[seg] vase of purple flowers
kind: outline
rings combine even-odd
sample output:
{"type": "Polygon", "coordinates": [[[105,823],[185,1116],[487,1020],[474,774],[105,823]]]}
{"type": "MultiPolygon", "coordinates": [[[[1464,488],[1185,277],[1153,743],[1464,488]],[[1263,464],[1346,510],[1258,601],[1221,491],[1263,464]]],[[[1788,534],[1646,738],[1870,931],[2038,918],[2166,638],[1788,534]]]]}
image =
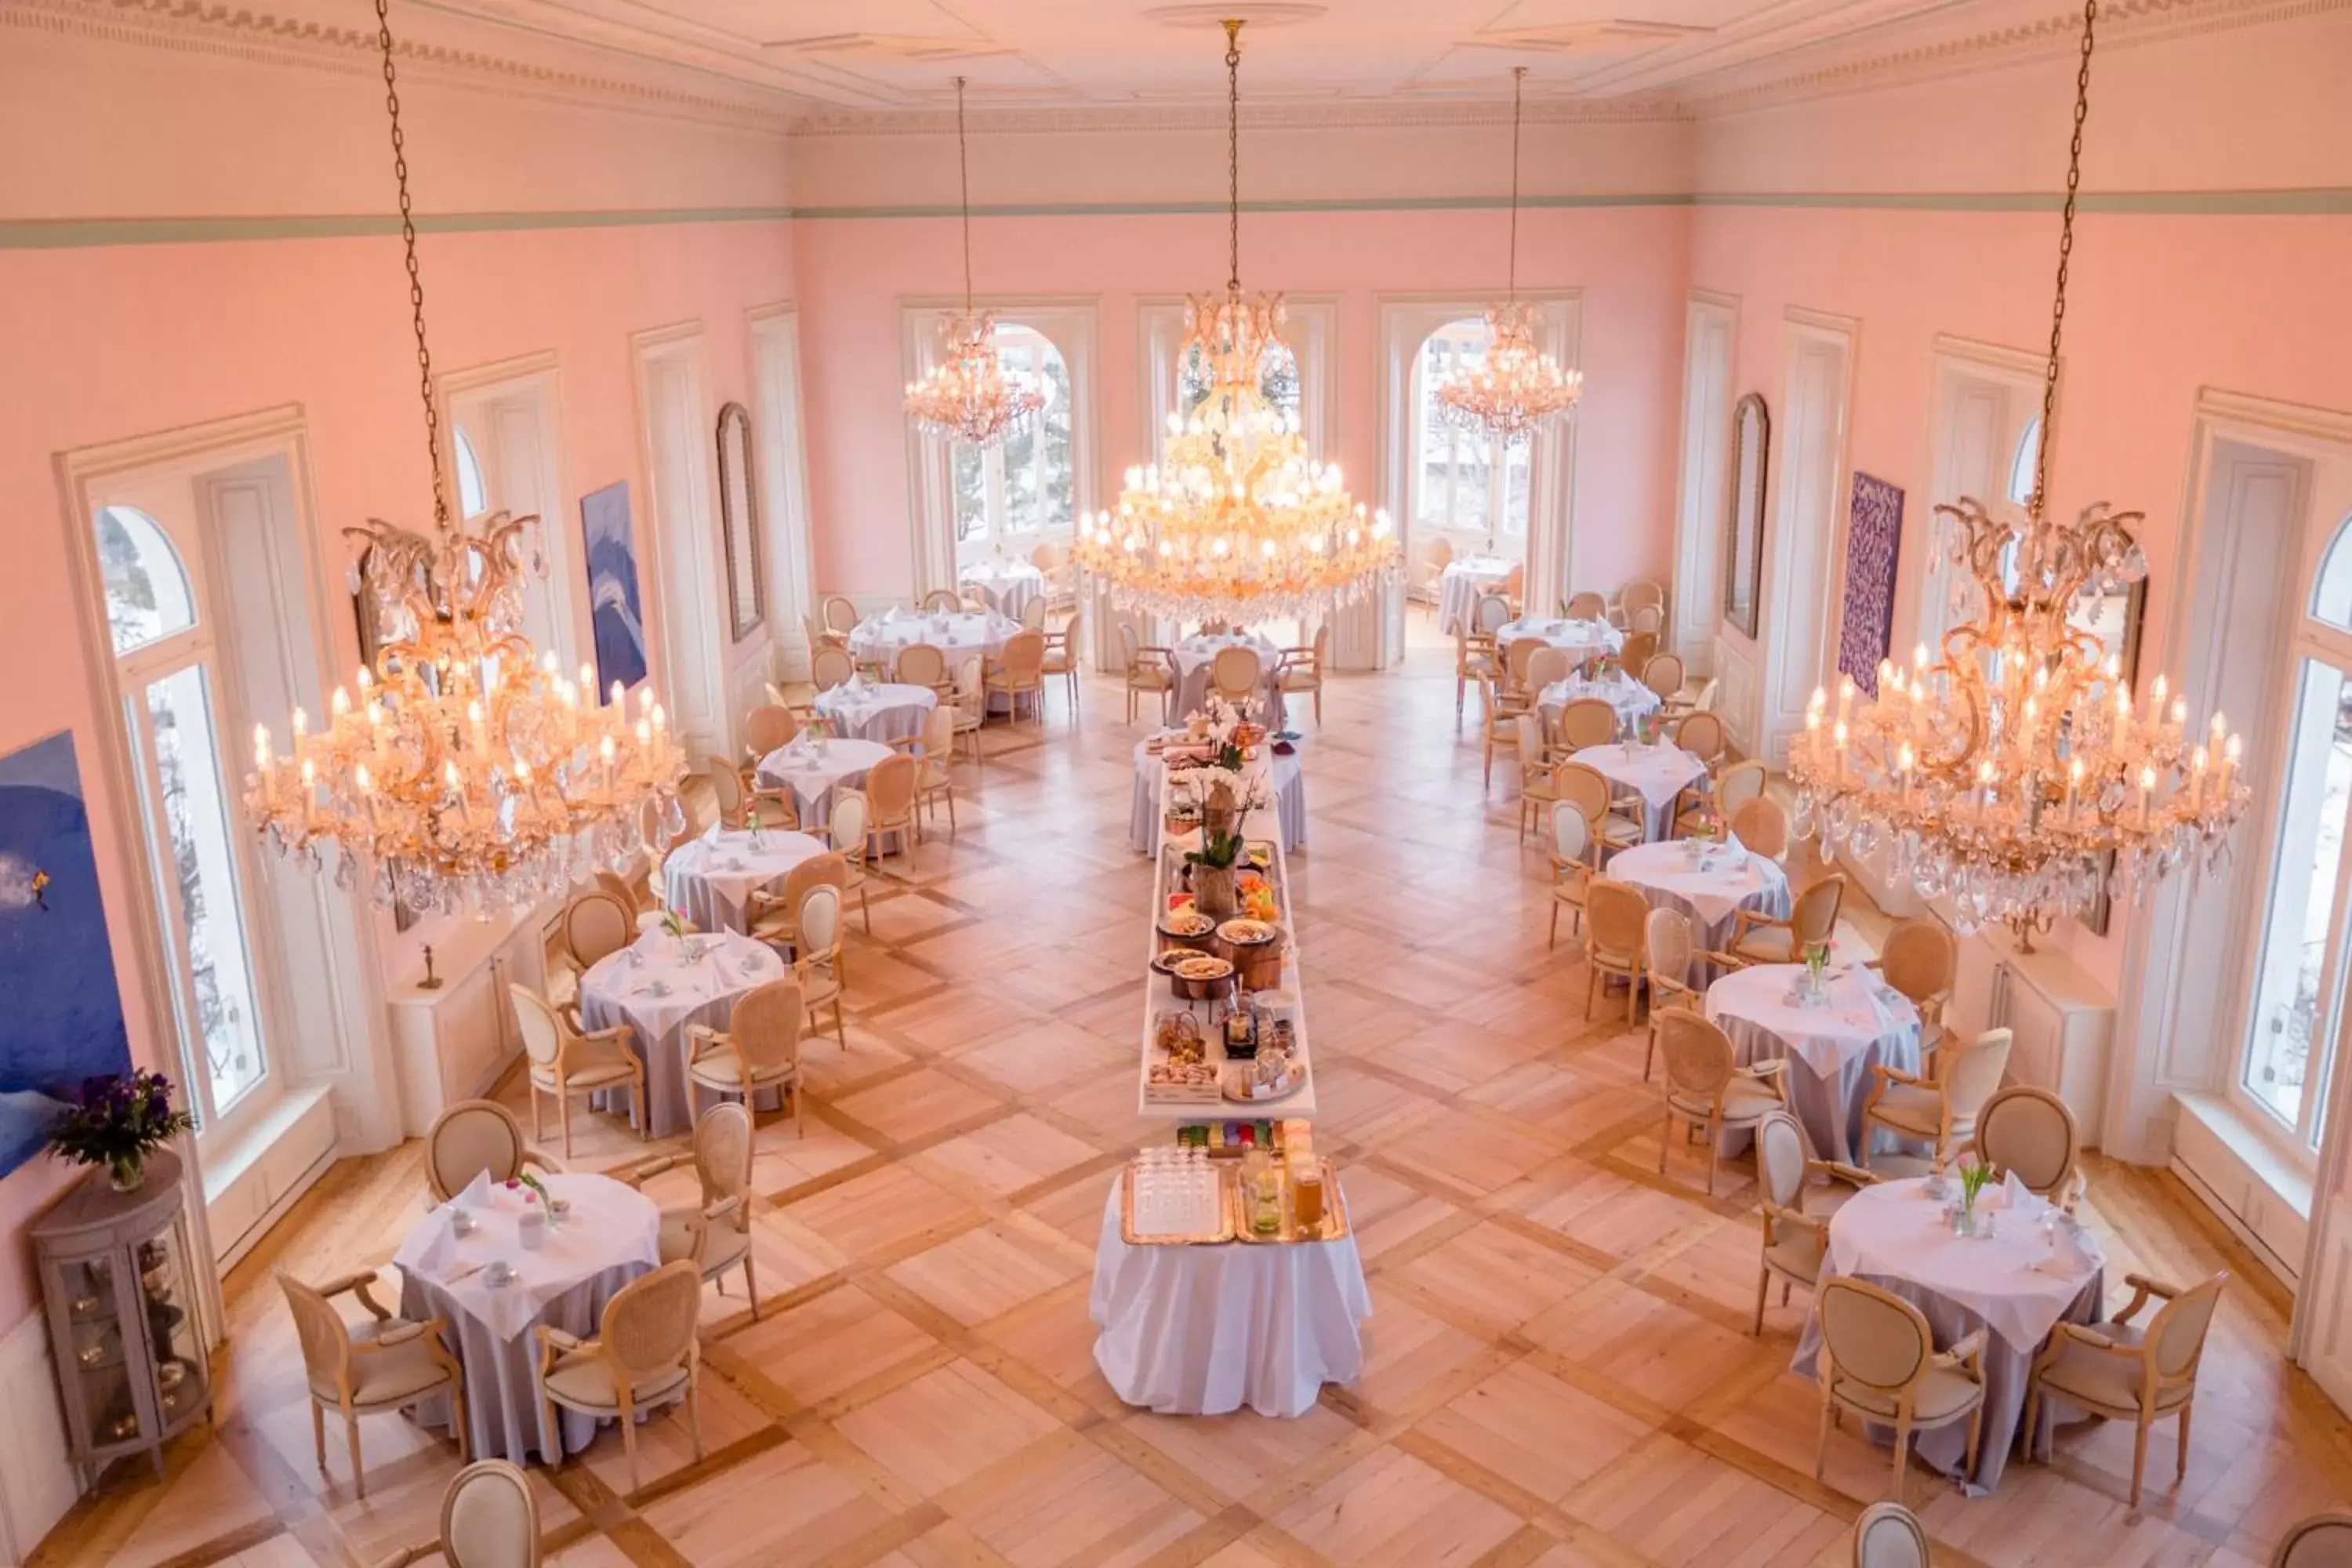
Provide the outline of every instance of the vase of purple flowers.
{"type": "Polygon", "coordinates": [[[72,1163],[108,1167],[111,1187],[118,1192],[135,1191],[143,1181],[146,1155],[194,1125],[191,1115],[172,1106],[172,1081],[160,1073],[141,1069],[126,1075],[111,1074],[86,1079],[47,1131],[48,1145],[72,1163]]]}

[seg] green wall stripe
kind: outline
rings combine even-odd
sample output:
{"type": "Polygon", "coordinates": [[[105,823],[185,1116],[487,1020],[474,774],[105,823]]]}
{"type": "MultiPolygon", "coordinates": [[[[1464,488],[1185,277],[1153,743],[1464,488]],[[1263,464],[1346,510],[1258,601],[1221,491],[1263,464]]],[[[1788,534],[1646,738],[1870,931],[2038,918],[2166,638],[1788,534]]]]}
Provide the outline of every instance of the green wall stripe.
{"type": "MultiPolygon", "coordinates": [[[[199,217],[0,219],[0,250],[389,237],[398,233],[397,218],[385,213],[199,217]]],[[[1522,205],[1536,209],[1696,207],[1978,213],[2049,213],[2059,209],[2059,193],[1644,193],[1530,196],[1522,205]]],[[[419,230],[430,233],[479,233],[777,221],[866,221],[953,217],[958,208],[941,204],[465,213],[419,216],[419,230]]],[[[2156,216],[2352,216],[2352,186],[2280,189],[2084,193],[2079,205],[2086,212],[2156,216]]],[[[1501,208],[1507,199],[1490,195],[1265,201],[1242,204],[1246,211],[1265,214],[1415,213],[1501,208]]],[[[993,204],[973,208],[979,216],[1155,216],[1221,214],[1223,202],[1179,202],[993,204]]]]}

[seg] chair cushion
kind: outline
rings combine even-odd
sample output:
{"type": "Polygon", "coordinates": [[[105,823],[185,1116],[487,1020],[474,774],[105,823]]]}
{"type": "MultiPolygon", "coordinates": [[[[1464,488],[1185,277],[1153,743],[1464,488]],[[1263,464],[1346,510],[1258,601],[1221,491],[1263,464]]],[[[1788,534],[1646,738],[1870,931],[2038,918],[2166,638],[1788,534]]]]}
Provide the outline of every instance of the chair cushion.
{"type": "MultiPolygon", "coordinates": [[[[635,1075],[629,1064],[616,1062],[584,1064],[575,1068],[566,1080],[571,1089],[576,1091],[631,1081],[635,1075]]],[[[557,1086],[553,1068],[534,1064],[531,1069],[531,1078],[536,1084],[551,1090],[557,1086]]]]}
{"type": "MultiPolygon", "coordinates": [[[[2040,1375],[2046,1389],[2099,1405],[2128,1412],[2137,1411],[2139,1403],[2140,1364],[2134,1359],[2104,1352],[2070,1337],[2063,1340],[2057,1362],[2040,1375]]],[[[2088,1331],[2118,1346],[2137,1348],[2141,1342],[2142,1333],[2137,1326],[2122,1324],[2087,1325],[2088,1331]]],[[[2160,1411],[2171,1410],[2186,1403],[2193,1392],[2193,1384],[2184,1381],[2159,1389],[2156,1407],[2160,1411]]]]}
{"type": "Polygon", "coordinates": [[[1931,1139],[1937,1136],[1941,1124],[1943,1100],[1937,1091],[1922,1086],[1889,1083],[1872,1109],[1873,1118],[1907,1131],[1914,1131],[1931,1139]]]}
{"type": "Polygon", "coordinates": [[[1128,682],[1130,687],[1140,689],[1161,690],[1168,689],[1172,684],[1172,678],[1167,669],[1154,666],[1147,666],[1129,672],[1128,682]]]}
{"type": "MultiPolygon", "coordinates": [[[[696,1081],[710,1087],[732,1090],[740,1089],[742,1076],[740,1059],[730,1050],[716,1050],[696,1060],[690,1065],[688,1076],[696,1081]]],[[[779,1083],[795,1077],[796,1066],[777,1064],[753,1067],[752,1079],[755,1086],[779,1083]]]]}
{"type": "Polygon", "coordinates": [[[1794,933],[1787,928],[1769,927],[1751,930],[1748,935],[1734,944],[1731,951],[1738,956],[1759,963],[1789,963],[1794,961],[1794,933]]]}
{"type": "MultiPolygon", "coordinates": [[[[751,1244],[750,1233],[735,1227],[732,1215],[709,1223],[703,1263],[705,1273],[715,1273],[740,1261],[751,1244]]],[[[661,1214],[658,1244],[663,1264],[692,1258],[695,1239],[689,1223],[699,1217],[700,1210],[693,1208],[666,1209],[661,1214]]]]}
{"type": "Polygon", "coordinates": [[[1280,690],[1288,691],[1311,690],[1319,687],[1322,681],[1318,675],[1303,671],[1291,671],[1283,675],[1280,679],[1280,690]]]}
{"type": "MultiPolygon", "coordinates": [[[[384,1350],[361,1352],[357,1347],[373,1342],[386,1330],[405,1327],[404,1320],[395,1319],[384,1324],[370,1321],[353,1325],[350,1331],[355,1352],[351,1362],[353,1404],[358,1406],[375,1406],[409,1400],[450,1380],[448,1371],[432,1356],[433,1336],[423,1334],[384,1350]]],[[[309,1381],[314,1396],[326,1404],[339,1405],[340,1398],[331,1373],[314,1373],[309,1381]]]]}
{"type": "MultiPolygon", "coordinates": [[[[1980,1397],[1982,1385],[1953,1368],[1929,1367],[1916,1386],[1913,1417],[1916,1425],[1935,1425],[1963,1414],[1980,1397]]],[[[1896,1416],[1896,1405],[1893,1397],[1847,1377],[1839,1377],[1834,1391],[1845,1403],[1892,1422],[1896,1416]]]]}
{"type": "MultiPolygon", "coordinates": [[[[1763,1081],[1743,1075],[1735,1075],[1725,1087],[1723,1115],[1727,1121],[1759,1116],[1768,1110],[1781,1108],[1780,1097],[1763,1081]]],[[[1707,1101],[1676,1089],[1670,1096],[1676,1111],[1703,1120],[1712,1113],[1707,1101]]]]}
{"type": "MultiPolygon", "coordinates": [[[[561,1404],[588,1412],[618,1412],[618,1396],[612,1364],[605,1357],[583,1351],[562,1353],[543,1376],[544,1390],[561,1404]]],[[[641,1408],[682,1390],[688,1378],[688,1369],[682,1364],[656,1374],[633,1386],[633,1405],[641,1408]]]]}
{"type": "Polygon", "coordinates": [[[1627,846],[1642,843],[1646,836],[1645,826],[1641,823],[1612,812],[1604,815],[1598,825],[1598,835],[1603,842],[1614,846],[1627,846]]]}
{"type": "Polygon", "coordinates": [[[1824,1233],[1797,1226],[1782,1226],[1775,1244],[1763,1249],[1763,1260],[1778,1270],[1810,1284],[1817,1280],[1823,1252],[1824,1233]]]}

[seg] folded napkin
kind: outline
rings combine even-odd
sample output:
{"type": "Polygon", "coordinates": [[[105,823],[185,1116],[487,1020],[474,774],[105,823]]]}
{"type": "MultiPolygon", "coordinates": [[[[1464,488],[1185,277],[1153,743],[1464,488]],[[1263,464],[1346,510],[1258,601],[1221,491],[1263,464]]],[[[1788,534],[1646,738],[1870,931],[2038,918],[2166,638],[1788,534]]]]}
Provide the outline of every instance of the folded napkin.
{"type": "Polygon", "coordinates": [[[2053,1206],[2025,1184],[2016,1171],[2012,1170],[2008,1173],[2000,1190],[2007,1207],[2017,1214],[2025,1223],[2038,1224],[2042,1215],[2053,1206]]]}
{"type": "Polygon", "coordinates": [[[2039,1271],[2063,1278],[2078,1278],[2104,1266],[2105,1258],[2096,1241],[2074,1221],[2065,1217],[2053,1235],[2051,1254],[2032,1266],[2039,1271]]]}

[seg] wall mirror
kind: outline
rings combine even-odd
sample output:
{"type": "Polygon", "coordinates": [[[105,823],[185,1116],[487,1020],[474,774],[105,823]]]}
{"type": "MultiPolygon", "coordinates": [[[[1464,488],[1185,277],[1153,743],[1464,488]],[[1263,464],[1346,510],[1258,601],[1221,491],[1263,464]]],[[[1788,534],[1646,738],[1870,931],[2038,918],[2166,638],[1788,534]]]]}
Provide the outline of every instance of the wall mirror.
{"type": "Polygon", "coordinates": [[[757,498],[753,478],[751,422],[747,409],[740,403],[730,402],[721,408],[716,427],[721,517],[733,641],[741,641],[759,627],[764,620],[764,589],[757,498]]]}
{"type": "Polygon", "coordinates": [[[1769,422],[1765,402],[1759,394],[1750,393],[1739,398],[1733,414],[1728,510],[1726,520],[1724,616],[1748,637],[1755,638],[1759,626],[1760,571],[1765,514],[1769,422]]]}

